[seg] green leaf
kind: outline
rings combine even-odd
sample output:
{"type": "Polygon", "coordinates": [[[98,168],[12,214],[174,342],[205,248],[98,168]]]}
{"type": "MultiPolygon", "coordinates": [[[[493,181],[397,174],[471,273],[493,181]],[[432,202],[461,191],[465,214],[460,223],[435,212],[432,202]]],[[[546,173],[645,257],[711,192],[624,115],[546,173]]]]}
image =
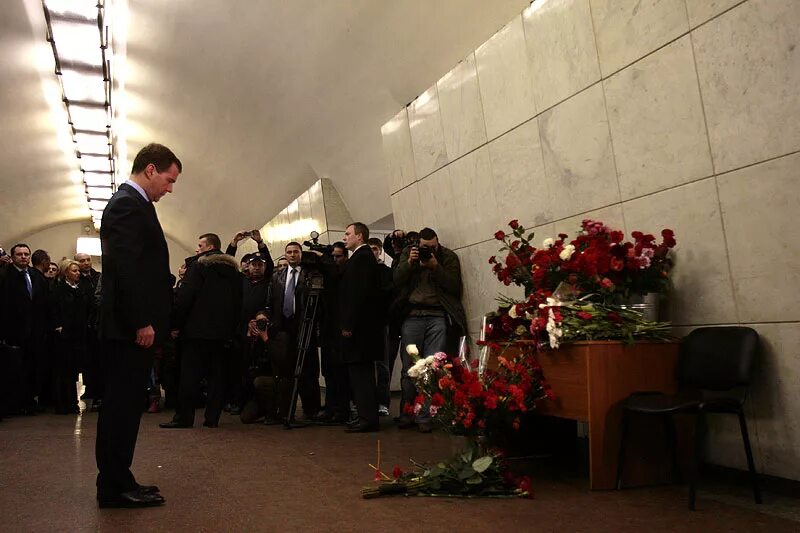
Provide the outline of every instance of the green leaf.
{"type": "Polygon", "coordinates": [[[484,456],[477,459],[472,463],[472,467],[476,472],[481,473],[488,469],[491,465],[494,459],[490,456],[484,456]]]}
{"type": "Polygon", "coordinates": [[[469,485],[477,485],[483,483],[483,478],[479,475],[481,474],[476,474],[468,479],[467,479],[466,483],[469,485]]]}
{"type": "Polygon", "coordinates": [[[469,478],[473,476],[476,472],[471,465],[466,465],[461,471],[458,475],[458,479],[464,480],[469,478]]]}
{"type": "Polygon", "coordinates": [[[472,461],[473,454],[473,450],[472,448],[468,448],[461,454],[461,458],[463,462],[468,463],[472,461]]]}

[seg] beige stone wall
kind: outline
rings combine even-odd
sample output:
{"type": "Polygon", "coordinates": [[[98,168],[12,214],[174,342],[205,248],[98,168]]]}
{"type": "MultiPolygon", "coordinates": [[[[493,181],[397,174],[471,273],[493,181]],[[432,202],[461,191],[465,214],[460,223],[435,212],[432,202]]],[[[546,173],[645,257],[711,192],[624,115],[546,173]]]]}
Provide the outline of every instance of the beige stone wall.
{"type": "MultiPolygon", "coordinates": [[[[495,281],[485,260],[497,250],[491,234],[514,217],[537,232],[537,241],[563,230],[573,235],[584,217],[596,218],[626,231],[674,228],[678,241],[670,315],[679,332],[710,324],[747,324],[760,332],[765,347],[747,409],[759,468],[769,474],[800,480],[800,307],[796,305],[800,278],[800,242],[794,218],[800,210],[800,33],[800,1],[787,0],[537,0],[382,127],[396,226],[408,229],[428,225],[438,230],[444,245],[458,250],[466,283],[465,302],[473,333],[481,315],[495,306],[493,299],[502,287],[495,281]]],[[[745,462],[735,420],[712,421],[709,461],[744,468],[745,462]]]]}

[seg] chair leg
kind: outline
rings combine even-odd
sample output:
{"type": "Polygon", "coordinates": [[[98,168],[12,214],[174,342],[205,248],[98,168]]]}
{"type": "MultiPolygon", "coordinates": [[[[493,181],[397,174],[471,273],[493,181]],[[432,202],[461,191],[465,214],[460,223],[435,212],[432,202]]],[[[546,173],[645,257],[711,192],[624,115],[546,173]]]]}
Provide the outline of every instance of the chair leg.
{"type": "Polygon", "coordinates": [[[695,415],[694,434],[694,444],[692,452],[691,465],[691,469],[689,475],[689,492],[688,507],[690,511],[695,511],[697,481],[699,473],[699,468],[702,444],[702,436],[700,420],[700,415],[695,415]]]}
{"type": "Polygon", "coordinates": [[[664,417],[665,431],[667,443],[666,443],[671,456],[671,461],[672,473],[674,482],[681,483],[683,479],[678,458],[678,446],[677,435],[674,417],[668,415],[664,417]]]}
{"type": "Polygon", "coordinates": [[[743,410],[739,410],[738,414],[741,432],[743,441],[750,475],[753,487],[755,503],[762,504],[762,498],[758,480],[758,475],[755,468],[751,446],[746,421],[743,410]]]}
{"type": "Polygon", "coordinates": [[[622,427],[618,455],[617,469],[615,486],[617,490],[621,490],[622,488],[623,467],[625,455],[625,443],[628,436],[628,428],[629,422],[627,413],[623,408],[622,417],[622,427]]]}

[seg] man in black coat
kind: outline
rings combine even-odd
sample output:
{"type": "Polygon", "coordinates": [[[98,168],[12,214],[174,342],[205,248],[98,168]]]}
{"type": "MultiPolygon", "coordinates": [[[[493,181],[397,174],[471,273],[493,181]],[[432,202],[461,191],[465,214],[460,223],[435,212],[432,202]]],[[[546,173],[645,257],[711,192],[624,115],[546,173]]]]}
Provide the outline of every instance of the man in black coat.
{"type": "Polygon", "coordinates": [[[91,410],[96,411],[101,405],[103,393],[103,356],[97,330],[97,310],[94,304],[94,296],[97,289],[101,274],[93,268],[91,255],[84,253],[79,253],[74,256],[74,260],[78,262],[80,271],[80,279],[78,285],[85,295],[90,304],[87,322],[85,359],[79,362],[86,391],[81,398],[82,400],[93,399],[91,410]]]}
{"type": "Polygon", "coordinates": [[[344,242],[351,255],[345,264],[339,287],[339,324],[341,331],[341,355],[343,362],[347,365],[352,395],[358,411],[358,419],[344,431],[350,432],[378,431],[378,407],[376,393],[375,362],[383,359],[382,324],[380,293],[380,274],[375,256],[367,244],[369,237],[369,230],[363,223],[357,222],[346,227],[344,242]]]}
{"type": "Polygon", "coordinates": [[[42,369],[48,329],[49,297],[49,288],[46,278],[30,266],[31,254],[30,246],[24,244],[17,244],[10,249],[12,263],[6,266],[0,284],[0,341],[19,349],[8,351],[15,354],[8,369],[10,390],[4,411],[14,414],[33,415],[36,410],[35,398],[40,392],[42,369]]]}
{"type": "MultiPolygon", "coordinates": [[[[267,306],[271,322],[269,334],[269,349],[278,378],[279,412],[282,417],[289,419],[293,413],[288,413],[291,391],[298,355],[298,338],[308,300],[308,281],[312,272],[307,266],[301,264],[302,254],[301,244],[291,241],[284,249],[288,264],[287,268],[273,276],[270,282],[267,306]]],[[[321,399],[319,385],[319,363],[316,347],[312,341],[305,356],[304,364],[299,381],[298,390],[305,418],[310,419],[317,415],[321,406],[321,399]]]]}
{"type": "Polygon", "coordinates": [[[104,401],[98,417],[96,448],[98,501],[101,507],[138,507],[159,505],[165,503],[156,486],[139,485],[130,470],[133,458],[148,378],[153,364],[153,346],[164,342],[170,333],[169,322],[172,300],[168,247],[153,205],[172,189],[182,169],[181,163],[172,151],[163,145],[151,144],[143,147],[134,160],[130,179],[121,185],[109,202],[103,214],[100,233],[103,256],[99,327],[106,358],[106,375],[104,401]]]}
{"type": "Polygon", "coordinates": [[[172,321],[174,336],[180,336],[183,344],[180,384],[179,403],[172,421],[160,424],[161,428],[183,428],[194,426],[195,402],[203,376],[208,375],[208,400],[206,405],[204,426],[217,428],[225,397],[227,366],[225,345],[236,333],[242,306],[242,289],[241,276],[235,258],[220,251],[220,240],[217,235],[209,233],[201,236],[199,250],[207,245],[211,247],[186,260],[187,270],[183,284],[178,293],[172,321]]]}

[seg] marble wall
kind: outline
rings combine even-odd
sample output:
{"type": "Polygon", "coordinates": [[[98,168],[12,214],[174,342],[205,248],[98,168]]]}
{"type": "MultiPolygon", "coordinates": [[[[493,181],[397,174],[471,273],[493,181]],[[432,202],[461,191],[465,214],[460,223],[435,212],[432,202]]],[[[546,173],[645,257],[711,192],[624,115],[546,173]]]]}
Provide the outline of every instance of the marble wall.
{"type": "MultiPolygon", "coordinates": [[[[679,243],[669,315],[681,334],[703,324],[747,324],[760,332],[764,348],[747,408],[759,470],[769,474],[800,480],[800,308],[795,303],[800,284],[800,236],[792,228],[793,215],[800,211],[800,49],[800,1],[784,0],[537,0],[383,126],[383,142],[396,227],[411,229],[435,227],[444,245],[458,251],[466,285],[465,303],[473,334],[483,313],[495,307],[494,297],[505,288],[494,280],[486,259],[498,249],[492,233],[514,218],[535,229],[539,240],[561,231],[574,234],[583,218],[596,218],[626,231],[674,229],[679,243]]],[[[746,465],[735,420],[712,421],[708,460],[742,469],[746,465]]]]}

